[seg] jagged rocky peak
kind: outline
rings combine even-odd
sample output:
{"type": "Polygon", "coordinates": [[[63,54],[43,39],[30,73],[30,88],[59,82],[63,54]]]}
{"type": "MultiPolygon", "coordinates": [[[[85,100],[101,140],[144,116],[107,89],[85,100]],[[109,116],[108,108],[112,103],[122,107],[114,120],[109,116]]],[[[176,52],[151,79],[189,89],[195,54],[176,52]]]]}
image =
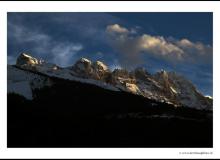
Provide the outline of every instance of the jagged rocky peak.
{"type": "Polygon", "coordinates": [[[165,87],[165,91],[169,91],[170,86],[169,77],[169,73],[164,70],[160,70],[162,71],[158,72],[154,75],[154,79],[158,82],[163,86],[165,87]]]}
{"type": "Polygon", "coordinates": [[[92,63],[89,59],[83,58],[80,59],[74,64],[73,68],[77,69],[81,71],[87,70],[87,69],[91,68],[92,63]]]}
{"type": "Polygon", "coordinates": [[[56,65],[57,64],[49,63],[41,59],[38,59],[34,57],[29,54],[25,53],[23,53],[19,55],[16,62],[16,66],[24,69],[40,72],[46,72],[44,71],[51,72],[56,71],[62,68],[56,65]]]}
{"type": "Polygon", "coordinates": [[[90,78],[100,80],[104,80],[109,76],[110,72],[110,71],[107,66],[107,65],[100,61],[98,61],[92,62],[91,60],[84,58],[82,58],[76,62],[73,66],[72,69],[78,76],[86,78],[90,78]]]}
{"type": "Polygon", "coordinates": [[[22,55],[21,53],[17,59],[16,64],[17,66],[30,65],[37,65],[42,63],[40,59],[39,61],[38,59],[33,57],[28,54],[24,53],[22,53],[22,55]]]}
{"type": "Polygon", "coordinates": [[[112,73],[114,76],[124,78],[135,78],[133,73],[128,71],[125,69],[117,69],[119,68],[115,69],[112,73]]]}
{"type": "Polygon", "coordinates": [[[112,73],[110,77],[111,77],[110,79],[110,83],[114,85],[123,87],[123,89],[129,92],[136,94],[140,94],[142,92],[138,89],[140,88],[136,85],[136,80],[133,74],[133,73],[130,72],[124,69],[115,69],[112,73]]]}
{"type": "Polygon", "coordinates": [[[93,63],[93,68],[98,71],[108,71],[109,70],[107,65],[106,65],[102,62],[101,61],[97,61],[93,63]]]}
{"type": "Polygon", "coordinates": [[[85,58],[79,58],[81,59],[77,61],[85,64],[90,64],[91,66],[92,63],[89,59],[85,58]]]}
{"type": "Polygon", "coordinates": [[[103,87],[107,84],[118,89],[130,92],[135,94],[139,94],[145,97],[163,102],[168,102],[176,105],[180,105],[188,106],[193,108],[202,109],[212,109],[212,99],[206,97],[198,91],[192,82],[180,75],[174,72],[167,72],[163,69],[155,74],[151,74],[147,72],[145,68],[139,67],[131,71],[124,69],[116,69],[111,72],[106,64],[100,61],[93,62],[86,58],[82,58],[77,61],[73,66],[65,68],[61,68],[54,64],[48,63],[33,57],[25,53],[21,53],[17,59],[17,68],[22,68],[28,70],[35,71],[46,74],[59,77],[59,78],[70,79],[80,78],[87,79],[98,80],[93,82],[96,84],[103,83],[103,87]]]}
{"type": "Polygon", "coordinates": [[[133,71],[133,72],[135,76],[136,79],[145,80],[149,77],[151,76],[144,67],[139,67],[137,68],[133,71]]]}
{"type": "Polygon", "coordinates": [[[111,77],[112,83],[136,83],[136,80],[133,74],[125,69],[116,69],[112,72],[111,77]]]}
{"type": "Polygon", "coordinates": [[[74,72],[77,72],[75,73],[79,74],[79,76],[87,78],[91,75],[93,71],[92,67],[92,63],[89,59],[83,58],[82,58],[77,61],[76,62],[73,66],[72,68],[74,72]]]}
{"type": "Polygon", "coordinates": [[[170,99],[175,100],[175,102],[192,108],[201,109],[211,109],[212,107],[212,102],[208,100],[207,99],[203,94],[198,91],[191,81],[180,75],[179,75],[175,72],[167,72],[163,70],[162,71],[155,74],[155,78],[163,87],[164,94],[166,97],[170,99]]]}
{"type": "Polygon", "coordinates": [[[111,71],[109,69],[107,65],[100,61],[96,61],[92,63],[93,73],[93,78],[99,80],[108,81],[109,78],[111,74],[111,71]]]}

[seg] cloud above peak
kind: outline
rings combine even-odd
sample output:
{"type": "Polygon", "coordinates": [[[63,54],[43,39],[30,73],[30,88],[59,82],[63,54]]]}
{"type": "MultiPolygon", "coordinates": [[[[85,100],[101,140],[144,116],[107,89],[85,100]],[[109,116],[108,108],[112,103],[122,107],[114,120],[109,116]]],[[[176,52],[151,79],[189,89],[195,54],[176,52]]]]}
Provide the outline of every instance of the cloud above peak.
{"type": "Polygon", "coordinates": [[[170,56],[174,57],[179,60],[181,60],[183,56],[184,52],[182,49],[175,45],[169,42],[162,37],[161,36],[159,37],[152,36],[147,34],[143,34],[142,36],[136,38],[138,43],[137,42],[139,50],[141,51],[149,53],[152,53],[156,55],[163,56],[167,56],[167,58],[170,58],[170,56]]]}
{"type": "Polygon", "coordinates": [[[205,93],[212,94],[212,46],[206,45],[206,42],[212,44],[213,31],[212,20],[213,13],[149,13],[145,12],[133,13],[118,13],[84,12],[46,13],[30,13],[10,12],[7,14],[8,46],[7,44],[8,60],[8,64],[14,64],[18,55],[23,52],[31,53],[34,57],[43,59],[49,62],[57,64],[64,67],[72,65],[74,61],[81,57],[87,57],[93,60],[98,60],[105,61],[113,69],[118,68],[142,66],[147,68],[151,73],[161,69],[172,70],[179,72],[184,75],[192,77],[192,80],[206,90],[205,93]],[[210,76],[204,76],[204,73],[210,73],[210,76]],[[171,35],[174,37],[166,37],[165,35],[171,35]],[[200,38],[202,42],[195,42],[200,38]],[[183,38],[176,39],[178,36],[183,38]],[[165,19],[167,23],[164,23],[165,19]]]}
{"type": "Polygon", "coordinates": [[[9,41],[13,41],[13,43],[18,44],[21,46],[25,46],[26,47],[21,50],[17,51],[14,55],[9,55],[8,53],[8,63],[10,64],[14,64],[16,60],[16,57],[22,52],[29,52],[35,56],[38,57],[49,60],[47,61],[61,66],[65,66],[72,65],[74,62],[74,58],[77,53],[81,51],[84,47],[81,43],[68,41],[60,41],[55,39],[48,34],[41,31],[31,29],[20,24],[10,23],[8,23],[8,30],[9,30],[14,34],[9,34],[8,39],[9,41]]]}
{"type": "Polygon", "coordinates": [[[106,29],[106,31],[110,34],[115,34],[116,33],[121,34],[125,34],[129,33],[128,29],[119,25],[120,24],[114,24],[112,25],[108,25],[106,29]]]}
{"type": "Polygon", "coordinates": [[[118,53],[122,55],[121,61],[122,65],[134,65],[142,63],[141,55],[148,55],[168,61],[173,63],[186,62],[192,63],[197,61],[201,61],[206,62],[212,61],[212,47],[208,45],[204,45],[203,43],[199,42],[194,43],[187,39],[183,39],[179,40],[172,38],[166,38],[162,36],[153,36],[148,34],[136,35],[132,34],[132,30],[130,30],[118,24],[113,24],[115,25],[110,25],[106,27],[106,29],[109,39],[111,45],[118,53]]]}

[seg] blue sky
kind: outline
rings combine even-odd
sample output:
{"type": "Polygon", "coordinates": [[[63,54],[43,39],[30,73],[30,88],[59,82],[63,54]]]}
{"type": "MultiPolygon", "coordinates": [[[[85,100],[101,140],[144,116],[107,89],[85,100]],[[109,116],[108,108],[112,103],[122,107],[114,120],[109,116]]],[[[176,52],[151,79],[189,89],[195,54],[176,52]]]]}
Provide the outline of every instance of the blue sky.
{"type": "Polygon", "coordinates": [[[213,67],[212,38],[213,38],[212,13],[152,13],[142,12],[137,13],[8,13],[8,64],[14,64],[17,56],[24,51],[34,56],[59,65],[64,66],[73,65],[75,61],[82,57],[88,58],[92,60],[100,60],[104,62],[112,68],[119,67],[130,69],[139,66],[145,67],[149,72],[154,73],[160,69],[164,69],[170,71],[176,71],[192,81],[203,94],[208,95],[212,95],[213,72],[212,74],[213,67]]]}

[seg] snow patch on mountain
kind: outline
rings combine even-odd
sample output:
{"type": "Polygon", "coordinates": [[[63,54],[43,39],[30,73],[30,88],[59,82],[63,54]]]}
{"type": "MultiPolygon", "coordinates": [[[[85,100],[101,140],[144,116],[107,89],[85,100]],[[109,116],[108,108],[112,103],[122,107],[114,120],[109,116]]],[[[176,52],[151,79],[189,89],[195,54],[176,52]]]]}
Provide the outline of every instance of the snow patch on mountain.
{"type": "Polygon", "coordinates": [[[29,55],[25,53],[22,53],[22,55],[21,53],[17,59],[16,64],[17,65],[21,66],[26,65],[34,65],[42,63],[41,62],[41,61],[33,57],[32,57],[29,55]]]}
{"type": "Polygon", "coordinates": [[[10,93],[15,93],[23,96],[28,99],[33,99],[33,96],[32,91],[35,89],[39,89],[44,87],[45,86],[51,86],[52,84],[52,83],[48,78],[26,71],[19,69],[14,66],[12,66],[8,65],[7,68],[8,71],[7,78],[8,87],[7,92],[10,93]]]}
{"type": "Polygon", "coordinates": [[[73,66],[64,68],[60,67],[55,64],[48,63],[42,60],[39,60],[28,55],[24,53],[18,57],[16,64],[17,68],[13,66],[8,66],[8,83],[9,88],[8,92],[16,92],[25,96],[25,97],[30,99],[30,89],[40,88],[52,84],[46,81],[44,77],[32,72],[44,74],[49,77],[55,77],[73,81],[78,81],[82,83],[86,83],[95,85],[109,90],[118,91],[125,91],[130,93],[135,94],[141,95],[147,98],[157,100],[155,101],[163,102],[177,106],[182,106],[182,105],[198,109],[212,109],[212,99],[208,98],[204,96],[195,88],[193,84],[182,76],[178,75],[174,72],[167,72],[163,70],[152,75],[147,72],[145,68],[137,68],[132,71],[128,71],[124,69],[115,69],[114,71],[110,71],[107,65],[100,61],[93,62],[88,59],[84,58],[79,59],[73,66]],[[24,92],[20,91],[22,89],[21,85],[25,85],[24,92]]]}

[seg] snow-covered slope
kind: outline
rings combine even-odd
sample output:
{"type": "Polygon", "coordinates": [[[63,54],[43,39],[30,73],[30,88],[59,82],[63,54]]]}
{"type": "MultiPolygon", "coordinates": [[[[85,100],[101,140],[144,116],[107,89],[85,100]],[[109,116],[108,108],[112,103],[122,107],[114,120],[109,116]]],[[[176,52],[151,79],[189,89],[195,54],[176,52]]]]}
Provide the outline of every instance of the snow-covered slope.
{"type": "Polygon", "coordinates": [[[172,92],[176,95],[175,96],[176,101],[179,101],[180,103],[192,108],[203,109],[211,109],[212,105],[211,101],[201,94],[190,81],[186,79],[182,76],[178,75],[174,72],[169,72],[168,75],[169,76],[168,79],[171,85],[169,86],[176,90],[172,92]],[[208,108],[209,107],[211,108],[208,108]]]}
{"type": "MultiPolygon", "coordinates": [[[[87,69],[81,66],[81,70],[78,71],[78,72],[71,67],[63,68],[58,66],[54,64],[48,63],[42,60],[41,61],[37,60],[41,63],[30,63],[30,56],[26,54],[22,53],[18,58],[17,61],[16,66],[14,66],[8,65],[8,93],[13,92],[18,93],[24,96],[29,99],[31,99],[32,95],[26,96],[27,94],[22,91],[15,86],[14,87],[14,82],[22,82],[26,81],[29,82],[24,84],[32,84],[28,86],[26,86],[26,88],[30,88],[29,91],[34,89],[37,88],[42,88],[45,86],[52,85],[52,81],[48,82],[46,81],[44,76],[40,76],[38,73],[45,74],[43,75],[48,76],[47,80],[50,80],[50,77],[55,77],[64,79],[69,80],[82,82],[83,83],[94,84],[100,87],[111,90],[115,91],[119,91],[119,89],[104,81],[101,81],[88,74],[88,76],[84,76],[87,74],[84,70],[87,69]],[[18,61],[20,61],[21,59],[22,63],[18,61]]],[[[86,62],[90,61],[88,59],[83,58],[78,61],[86,62]]],[[[102,68],[96,66],[99,72],[102,68]]],[[[108,72],[105,68],[103,72],[108,72]]],[[[37,58],[32,58],[35,59],[37,58]]]]}
{"type": "Polygon", "coordinates": [[[96,85],[103,88],[115,91],[119,91],[121,90],[135,94],[141,95],[147,98],[162,102],[170,103],[176,106],[182,106],[182,105],[198,109],[212,109],[212,100],[204,96],[196,89],[192,83],[183,77],[173,72],[167,72],[163,70],[152,75],[147,72],[145,68],[138,68],[130,72],[124,69],[115,69],[112,73],[104,63],[99,61],[93,62],[85,58],[82,58],[76,62],[73,66],[65,68],[60,67],[55,64],[48,63],[42,60],[39,60],[28,55],[23,53],[18,57],[17,61],[16,66],[8,66],[8,92],[14,92],[22,95],[29,99],[33,99],[32,93],[32,89],[39,88],[53,84],[50,82],[50,78],[46,78],[36,73],[41,73],[49,77],[56,77],[69,80],[75,81],[79,81],[83,83],[87,83],[96,85]],[[32,73],[35,72],[36,74],[32,73]]]}
{"type": "Polygon", "coordinates": [[[28,71],[22,70],[13,66],[8,65],[7,68],[8,72],[7,77],[8,86],[7,84],[7,92],[10,93],[16,93],[22,95],[26,98],[29,99],[33,99],[33,96],[32,91],[35,89],[39,89],[45,87],[43,86],[48,86],[52,85],[52,82],[48,79],[50,78],[46,78],[37,74],[32,73],[28,71]]]}

